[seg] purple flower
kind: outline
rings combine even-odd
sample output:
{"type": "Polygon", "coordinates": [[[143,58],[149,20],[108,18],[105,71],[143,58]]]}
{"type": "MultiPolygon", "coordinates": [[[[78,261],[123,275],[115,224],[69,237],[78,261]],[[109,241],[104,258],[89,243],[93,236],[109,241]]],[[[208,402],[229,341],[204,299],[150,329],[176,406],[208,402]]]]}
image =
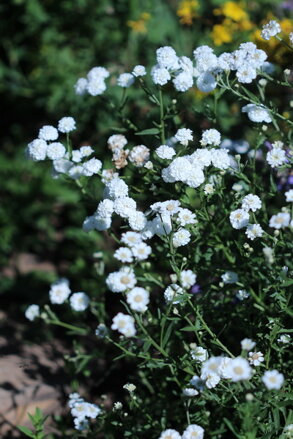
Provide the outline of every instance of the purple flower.
{"type": "Polygon", "coordinates": [[[197,294],[201,292],[201,288],[199,284],[194,284],[191,289],[191,293],[193,294],[197,294]]]}

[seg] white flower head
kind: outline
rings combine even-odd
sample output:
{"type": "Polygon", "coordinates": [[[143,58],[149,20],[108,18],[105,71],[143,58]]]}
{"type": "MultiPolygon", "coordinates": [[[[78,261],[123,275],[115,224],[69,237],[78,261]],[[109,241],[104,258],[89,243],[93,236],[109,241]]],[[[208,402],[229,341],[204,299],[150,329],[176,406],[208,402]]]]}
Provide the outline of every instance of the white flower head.
{"type": "Polygon", "coordinates": [[[260,351],[258,352],[249,352],[248,356],[248,360],[250,364],[254,366],[258,366],[264,361],[264,357],[262,353],[260,351]]]}
{"type": "Polygon", "coordinates": [[[270,219],[269,223],[269,227],[273,228],[278,230],[289,226],[290,220],[290,214],[286,212],[281,212],[277,214],[272,216],[270,219]]]}
{"type": "Polygon", "coordinates": [[[119,313],[113,318],[112,322],[111,329],[116,330],[117,330],[123,335],[126,337],[131,337],[135,335],[136,334],[136,330],[134,324],[134,319],[132,316],[121,313],[119,313]]]}
{"type": "Polygon", "coordinates": [[[236,273],[232,271],[226,271],[225,273],[221,275],[222,281],[226,284],[230,284],[237,283],[238,281],[238,277],[237,273],[236,273]]]}
{"type": "Polygon", "coordinates": [[[286,192],[285,193],[286,201],[289,202],[293,202],[293,189],[291,189],[286,192]]]}
{"type": "Polygon", "coordinates": [[[192,388],[184,388],[183,391],[183,395],[189,397],[197,396],[199,393],[196,389],[192,388]]]}
{"type": "Polygon", "coordinates": [[[276,21],[275,20],[271,20],[263,26],[262,30],[261,35],[263,39],[268,40],[272,37],[275,36],[281,32],[281,28],[280,24],[276,21]]]}
{"type": "Polygon", "coordinates": [[[185,226],[191,224],[195,224],[197,223],[196,214],[192,212],[188,209],[182,208],[181,207],[178,213],[177,220],[181,226],[185,226]]]}
{"type": "Polygon", "coordinates": [[[176,430],[172,429],[167,429],[162,432],[159,438],[160,439],[181,439],[181,436],[176,430]]]}
{"type": "Polygon", "coordinates": [[[249,215],[246,210],[242,209],[238,209],[236,210],[231,212],[229,217],[232,227],[236,229],[240,229],[245,227],[248,225],[249,219],[249,215]]]}
{"type": "Polygon", "coordinates": [[[166,84],[171,78],[171,76],[168,70],[165,68],[157,66],[155,66],[151,71],[152,81],[153,79],[154,84],[156,84],[162,86],[166,84]]]}
{"type": "Polygon", "coordinates": [[[242,209],[243,209],[247,211],[252,210],[250,211],[254,212],[259,209],[260,209],[262,204],[260,199],[257,195],[249,194],[245,196],[242,201],[242,209]]]}
{"type": "Polygon", "coordinates": [[[68,133],[76,129],[76,123],[73,117],[64,117],[60,119],[58,123],[58,130],[63,133],[68,133]]]}
{"type": "Polygon", "coordinates": [[[129,87],[133,84],[135,79],[133,75],[130,73],[124,73],[120,74],[117,80],[117,84],[122,87],[124,88],[128,88],[129,87]]]}
{"type": "Polygon", "coordinates": [[[233,382],[237,382],[242,380],[246,380],[250,379],[252,374],[252,370],[247,360],[241,357],[236,357],[238,358],[231,359],[231,360],[228,364],[225,369],[227,375],[233,382]]]}
{"type": "Polygon", "coordinates": [[[28,320],[32,321],[36,318],[39,317],[40,313],[40,309],[38,305],[34,304],[32,304],[27,308],[25,312],[25,316],[28,320]]]}
{"type": "Polygon", "coordinates": [[[263,230],[259,224],[249,224],[246,229],[245,233],[250,240],[254,240],[255,238],[260,237],[262,236],[264,231],[263,230]]]}
{"type": "Polygon", "coordinates": [[[246,338],[241,341],[241,346],[242,350],[250,351],[255,347],[256,343],[252,340],[248,338],[246,338]]]}
{"type": "Polygon", "coordinates": [[[51,286],[49,293],[50,302],[53,304],[62,304],[66,301],[69,296],[71,292],[70,288],[69,287],[69,283],[67,279],[62,278],[53,283],[51,286]]]}
{"type": "Polygon", "coordinates": [[[133,255],[136,260],[147,260],[152,251],[152,248],[143,242],[142,242],[132,246],[131,250],[133,255]]]}
{"type": "Polygon", "coordinates": [[[189,288],[195,284],[196,280],[196,274],[194,273],[190,270],[182,270],[180,274],[181,285],[185,288],[189,288]]]}
{"type": "Polygon", "coordinates": [[[89,305],[90,301],[88,296],[83,292],[77,292],[72,295],[69,300],[70,301],[70,305],[73,310],[78,312],[86,310],[89,305]]]}
{"type": "Polygon", "coordinates": [[[34,140],[28,144],[26,152],[29,159],[36,161],[40,161],[45,160],[48,146],[45,140],[41,139],[36,139],[34,140]]]}
{"type": "Polygon", "coordinates": [[[175,232],[172,239],[174,247],[177,248],[181,246],[185,246],[186,245],[190,242],[191,236],[190,232],[187,229],[181,228],[176,232],[175,232]]]}
{"type": "Polygon", "coordinates": [[[136,66],[135,66],[132,72],[132,75],[136,77],[138,77],[145,76],[147,72],[146,71],[145,67],[142,65],[138,65],[136,66]]]}
{"type": "Polygon", "coordinates": [[[132,269],[128,267],[122,267],[119,271],[113,272],[109,274],[106,280],[106,283],[108,287],[112,292],[117,293],[123,292],[134,287],[135,286],[137,281],[134,273],[132,269]]]}
{"type": "Polygon", "coordinates": [[[193,348],[192,349],[190,352],[192,359],[193,359],[198,362],[205,362],[208,358],[208,354],[207,350],[200,346],[197,346],[193,348]]]}
{"type": "Polygon", "coordinates": [[[182,128],[178,130],[175,135],[176,140],[180,142],[179,143],[185,146],[188,145],[188,142],[193,140],[193,133],[191,129],[186,128],[182,128]]]}
{"type": "Polygon", "coordinates": [[[126,247],[120,247],[120,248],[116,250],[114,254],[114,258],[122,262],[123,263],[129,263],[133,262],[133,258],[132,253],[130,249],[126,247]]]}
{"type": "Polygon", "coordinates": [[[59,134],[56,128],[50,125],[45,125],[39,130],[39,134],[38,137],[43,140],[48,141],[53,141],[57,139],[59,134]]]}
{"type": "Polygon", "coordinates": [[[164,292],[164,297],[167,303],[177,304],[182,302],[181,301],[183,300],[184,290],[177,284],[172,284],[166,288],[164,292]]]}
{"type": "Polygon", "coordinates": [[[127,293],[127,297],[126,298],[127,302],[132,310],[135,311],[140,312],[144,312],[147,310],[147,306],[149,302],[149,293],[146,289],[139,287],[135,287],[127,293]]]}
{"type": "Polygon", "coordinates": [[[178,58],[175,51],[172,47],[168,46],[164,46],[157,49],[156,54],[157,61],[160,67],[166,68],[166,69],[170,70],[174,70],[178,69],[179,65],[178,62],[178,58]]]}
{"type": "Polygon", "coordinates": [[[278,390],[281,388],[284,382],[284,375],[276,370],[272,370],[270,371],[266,371],[262,377],[262,380],[268,390],[274,390],[272,389],[278,390]]]}
{"type": "Polygon", "coordinates": [[[265,107],[254,105],[256,104],[247,104],[246,106],[242,107],[242,112],[248,113],[247,114],[249,119],[253,122],[257,123],[261,123],[263,122],[268,123],[272,122],[272,120],[269,112],[265,107]]]}
{"type": "Polygon", "coordinates": [[[173,147],[171,147],[167,145],[160,145],[155,151],[158,157],[162,159],[170,160],[176,153],[173,147]]]}
{"type": "Polygon", "coordinates": [[[183,433],[182,438],[183,439],[203,439],[204,437],[204,429],[200,426],[196,424],[192,424],[188,426],[183,433]]]}
{"type": "Polygon", "coordinates": [[[286,161],[286,155],[284,150],[280,147],[273,147],[267,154],[266,158],[268,163],[270,164],[270,166],[274,168],[283,165],[286,161]]]}
{"type": "Polygon", "coordinates": [[[221,141],[221,135],[219,131],[215,129],[210,129],[203,131],[202,136],[200,142],[202,146],[213,145],[217,146],[220,145],[221,141]]]}

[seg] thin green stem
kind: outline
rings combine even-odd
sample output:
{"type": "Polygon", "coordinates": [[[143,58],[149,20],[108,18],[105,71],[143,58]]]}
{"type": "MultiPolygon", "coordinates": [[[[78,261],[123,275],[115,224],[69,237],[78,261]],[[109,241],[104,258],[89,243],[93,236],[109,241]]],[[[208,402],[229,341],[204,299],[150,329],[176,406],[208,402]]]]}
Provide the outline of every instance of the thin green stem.
{"type": "Polygon", "coordinates": [[[166,140],[165,135],[165,129],[164,114],[164,110],[163,97],[162,90],[160,87],[159,94],[160,112],[160,132],[161,140],[162,144],[165,144],[166,140]]]}

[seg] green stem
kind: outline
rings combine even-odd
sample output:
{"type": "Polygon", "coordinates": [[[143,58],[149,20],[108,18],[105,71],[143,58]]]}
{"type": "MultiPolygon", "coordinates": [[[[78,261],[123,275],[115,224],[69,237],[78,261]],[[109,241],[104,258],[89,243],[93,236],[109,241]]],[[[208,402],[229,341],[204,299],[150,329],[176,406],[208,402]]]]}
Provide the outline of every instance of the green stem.
{"type": "Polygon", "coordinates": [[[83,328],[80,328],[70,324],[63,322],[55,320],[47,320],[47,322],[55,325],[58,326],[64,327],[64,328],[72,330],[76,332],[80,333],[80,335],[87,335],[88,333],[87,329],[83,328]]]}
{"type": "Polygon", "coordinates": [[[162,90],[160,87],[159,94],[160,112],[160,130],[161,140],[162,144],[165,144],[166,141],[165,136],[165,129],[164,114],[164,110],[163,97],[162,90]]]}

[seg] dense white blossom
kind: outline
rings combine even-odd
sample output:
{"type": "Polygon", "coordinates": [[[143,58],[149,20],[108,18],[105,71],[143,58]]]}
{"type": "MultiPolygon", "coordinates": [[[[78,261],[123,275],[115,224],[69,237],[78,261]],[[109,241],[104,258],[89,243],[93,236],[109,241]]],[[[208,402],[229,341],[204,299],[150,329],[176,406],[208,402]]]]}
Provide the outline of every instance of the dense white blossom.
{"type": "Polygon", "coordinates": [[[185,146],[188,145],[188,142],[193,140],[193,133],[191,129],[186,128],[182,128],[178,130],[175,135],[176,140],[181,144],[185,146]]]}
{"type": "Polygon", "coordinates": [[[264,363],[264,357],[262,353],[260,352],[249,352],[248,356],[248,360],[250,364],[254,366],[259,366],[263,361],[264,363]]]}
{"type": "Polygon", "coordinates": [[[147,310],[147,306],[149,302],[149,294],[147,290],[143,288],[139,287],[135,287],[127,293],[127,297],[126,298],[127,302],[130,306],[130,308],[134,311],[140,312],[144,312],[147,310]]]}
{"type": "Polygon", "coordinates": [[[114,200],[117,198],[124,197],[128,196],[128,187],[126,183],[120,178],[117,177],[110,180],[110,181],[106,183],[105,190],[104,194],[105,198],[109,198],[114,200]]]}
{"type": "Polygon", "coordinates": [[[155,150],[155,151],[159,158],[163,159],[167,159],[170,160],[176,153],[176,152],[173,147],[171,147],[167,145],[162,145],[155,150]]]}
{"type": "Polygon", "coordinates": [[[89,305],[89,301],[90,303],[89,297],[83,292],[77,292],[72,295],[69,300],[71,308],[75,311],[79,311],[77,312],[84,311],[89,305]]]}
{"type": "Polygon", "coordinates": [[[272,122],[272,120],[269,112],[265,107],[254,105],[256,104],[247,104],[246,106],[242,107],[242,112],[247,113],[249,119],[253,122],[260,123],[264,122],[268,123],[272,122]]]}
{"type": "Polygon", "coordinates": [[[151,71],[151,75],[154,83],[162,86],[166,84],[171,78],[171,76],[169,72],[166,68],[155,66],[151,71]]]}
{"type": "Polygon", "coordinates": [[[60,119],[58,123],[58,130],[63,133],[69,133],[74,130],[76,129],[76,123],[73,117],[64,117],[60,119]]]}
{"type": "Polygon", "coordinates": [[[291,189],[286,192],[285,193],[286,201],[289,202],[293,202],[293,189],[291,189]]]}
{"type": "Polygon", "coordinates": [[[136,260],[147,260],[152,251],[152,248],[143,242],[133,245],[131,249],[132,253],[136,260]]]}
{"type": "Polygon", "coordinates": [[[256,210],[260,209],[262,204],[260,199],[257,195],[249,194],[243,198],[241,207],[246,211],[252,210],[250,211],[255,212],[256,212],[256,210]]]}
{"type": "Polygon", "coordinates": [[[278,22],[274,20],[271,20],[263,26],[262,30],[261,35],[263,39],[268,40],[272,37],[275,36],[281,32],[281,28],[279,23],[278,22]]]}
{"type": "Polygon", "coordinates": [[[181,226],[185,226],[191,224],[195,224],[197,223],[196,214],[192,212],[188,209],[182,208],[179,209],[177,220],[181,226]]]}
{"type": "Polygon", "coordinates": [[[242,350],[250,351],[255,347],[256,343],[252,340],[248,338],[246,338],[241,341],[241,346],[242,350]]]}
{"type": "Polygon", "coordinates": [[[247,211],[243,209],[238,209],[232,212],[231,211],[229,218],[230,218],[230,222],[233,228],[238,229],[240,229],[247,226],[249,221],[249,215],[247,211]]]}
{"type": "Polygon", "coordinates": [[[122,87],[124,88],[128,88],[129,87],[133,84],[135,79],[133,75],[130,73],[121,73],[117,79],[117,84],[122,87]]]}
{"type": "Polygon", "coordinates": [[[266,371],[262,377],[262,380],[265,385],[267,389],[272,390],[274,389],[279,390],[282,386],[284,382],[284,375],[276,370],[272,370],[270,371],[266,371]]]}
{"type": "Polygon", "coordinates": [[[190,242],[191,236],[190,232],[187,229],[181,228],[176,232],[175,232],[172,239],[174,247],[176,248],[178,247],[187,245],[190,242]]]}
{"type": "Polygon", "coordinates": [[[191,270],[182,270],[180,274],[180,278],[181,284],[184,288],[189,288],[195,284],[196,280],[196,274],[191,270]]]}
{"type": "Polygon", "coordinates": [[[47,151],[47,144],[45,140],[40,139],[36,139],[34,140],[28,144],[27,150],[26,150],[28,158],[29,158],[35,161],[40,161],[45,160],[47,151]]]}
{"type": "Polygon", "coordinates": [[[106,283],[108,287],[112,292],[117,293],[123,292],[134,287],[135,286],[137,281],[134,273],[132,269],[127,267],[123,267],[118,271],[110,273],[106,279],[106,283]]]}
{"type": "Polygon", "coordinates": [[[178,58],[175,51],[172,47],[168,46],[164,46],[157,49],[156,54],[157,61],[160,67],[167,68],[165,69],[175,70],[179,68],[178,58]]]}
{"type": "Polygon", "coordinates": [[[40,313],[40,309],[38,305],[34,304],[32,304],[27,308],[25,312],[25,316],[28,320],[32,321],[36,318],[39,317],[40,313]]]}
{"type": "Polygon", "coordinates": [[[43,140],[48,141],[53,141],[57,139],[59,134],[56,128],[50,125],[44,125],[39,131],[38,137],[43,140]]]}
{"type": "Polygon", "coordinates": [[[68,280],[63,278],[62,278],[53,283],[51,286],[49,293],[50,302],[53,304],[63,304],[67,299],[71,293],[68,280]]]}
{"type": "Polygon", "coordinates": [[[200,426],[196,424],[190,424],[184,431],[182,437],[182,439],[203,439],[204,437],[204,429],[200,426]]]}
{"type": "Polygon", "coordinates": [[[286,154],[284,150],[280,147],[274,147],[267,153],[267,157],[266,158],[271,167],[278,167],[282,165],[286,162],[286,154]]]}
{"type": "Polygon", "coordinates": [[[145,67],[142,65],[136,65],[133,69],[132,74],[133,76],[138,77],[145,76],[147,72],[146,71],[145,67]]]}
{"type": "Polygon", "coordinates": [[[269,225],[272,228],[277,229],[281,229],[289,226],[290,220],[290,214],[286,212],[279,212],[278,214],[274,215],[270,218],[269,225]]]}
{"type": "Polygon", "coordinates": [[[254,240],[255,238],[260,237],[262,236],[264,232],[260,225],[258,224],[249,224],[246,229],[245,233],[250,240],[254,240]]]}
{"type": "Polygon", "coordinates": [[[231,360],[227,365],[225,370],[226,370],[227,377],[228,377],[234,382],[251,379],[252,371],[248,361],[246,359],[239,357],[236,358],[232,359],[231,360]]]}
{"type": "Polygon", "coordinates": [[[221,135],[219,131],[215,129],[210,129],[203,131],[202,136],[200,142],[202,146],[213,145],[217,146],[220,145],[221,141],[221,135]]]}
{"type": "Polygon", "coordinates": [[[136,334],[136,330],[134,324],[134,319],[132,316],[124,314],[120,312],[113,318],[112,322],[111,329],[116,330],[117,330],[123,335],[126,337],[131,337],[135,335],[136,334]]]}
{"type": "Polygon", "coordinates": [[[132,253],[130,249],[126,247],[120,247],[120,248],[116,250],[114,254],[114,258],[115,258],[123,263],[129,263],[133,262],[133,257],[132,253]]]}

